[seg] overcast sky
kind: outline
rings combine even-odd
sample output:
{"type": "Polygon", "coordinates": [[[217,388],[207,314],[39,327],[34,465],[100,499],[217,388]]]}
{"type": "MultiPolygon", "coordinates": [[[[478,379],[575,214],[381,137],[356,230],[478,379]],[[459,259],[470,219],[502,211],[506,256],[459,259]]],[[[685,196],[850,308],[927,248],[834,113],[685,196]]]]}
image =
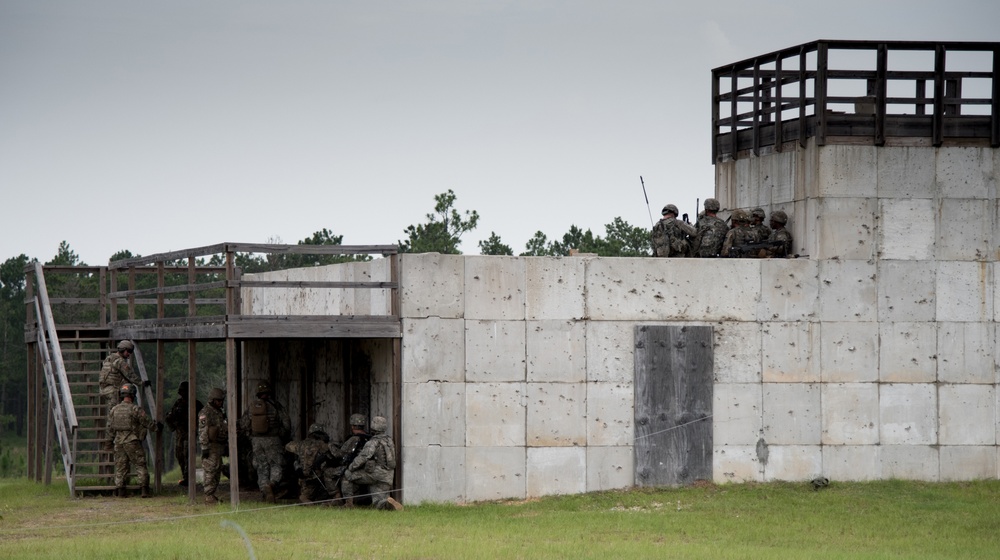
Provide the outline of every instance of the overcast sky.
{"type": "Polygon", "coordinates": [[[711,68],[816,39],[999,41],[1000,3],[995,0],[784,0],[681,2],[635,0],[603,1],[303,0],[219,2],[193,1],[0,0],[0,261],[23,253],[46,262],[64,239],[88,264],[102,264],[122,248],[144,255],[229,241],[294,243],[325,227],[344,236],[345,244],[390,244],[404,238],[404,227],[424,222],[437,194],[454,189],[459,210],[478,210],[481,225],[463,239],[463,252],[478,255],[478,243],[494,231],[518,254],[536,230],[557,239],[574,224],[604,236],[604,226],[618,216],[635,225],[651,225],[638,176],[643,175],[654,214],[669,201],[694,214],[696,200],[714,194],[709,138],[711,68]]]}

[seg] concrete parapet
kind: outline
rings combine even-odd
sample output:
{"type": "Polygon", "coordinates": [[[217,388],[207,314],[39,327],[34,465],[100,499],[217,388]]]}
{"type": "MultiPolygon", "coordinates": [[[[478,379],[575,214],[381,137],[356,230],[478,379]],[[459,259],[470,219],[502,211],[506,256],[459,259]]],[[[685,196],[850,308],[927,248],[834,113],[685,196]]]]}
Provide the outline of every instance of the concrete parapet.
{"type": "Polygon", "coordinates": [[[587,383],[587,446],[631,446],[634,439],[634,390],[632,384],[602,383],[587,383]]]}
{"type": "Polygon", "coordinates": [[[929,383],[937,380],[938,346],[938,335],[935,323],[925,322],[882,322],[879,327],[879,380],[883,382],[898,383],[929,383]]]}
{"type": "Polygon", "coordinates": [[[633,258],[629,259],[595,258],[588,262],[586,292],[586,306],[591,320],[667,321],[755,321],[760,291],[760,259],[681,259],[633,258]]]}
{"type": "Polygon", "coordinates": [[[989,263],[977,262],[938,261],[937,280],[936,320],[941,321],[970,322],[988,322],[994,315],[993,304],[994,300],[993,267],[989,263]]]}
{"type": "Polygon", "coordinates": [[[475,320],[523,320],[525,316],[525,259],[517,257],[487,256],[470,256],[465,258],[465,318],[475,320]]]}
{"type": "Polygon", "coordinates": [[[402,370],[405,375],[404,382],[415,382],[438,381],[461,382],[465,381],[466,358],[465,351],[466,334],[465,329],[465,321],[461,319],[445,319],[432,317],[428,318],[402,318],[402,327],[404,335],[402,339],[402,370]]]}
{"type": "Polygon", "coordinates": [[[404,445],[415,447],[433,445],[448,446],[464,446],[466,442],[466,385],[461,383],[426,382],[428,383],[403,383],[402,396],[405,419],[402,423],[404,445]]]}
{"type": "Polygon", "coordinates": [[[819,320],[824,321],[855,321],[870,322],[877,320],[877,272],[876,265],[865,261],[846,260],[827,260],[819,262],[819,320]]]}
{"type": "Polygon", "coordinates": [[[404,463],[402,486],[404,490],[406,503],[415,505],[426,501],[431,502],[449,501],[454,502],[461,502],[465,500],[466,476],[465,458],[466,452],[464,447],[441,447],[437,446],[421,447],[413,447],[405,446],[403,450],[403,465],[404,463]]]}
{"type": "Polygon", "coordinates": [[[762,339],[762,357],[763,361],[762,378],[763,382],[787,383],[800,382],[811,383],[820,381],[821,375],[820,364],[821,350],[820,339],[821,324],[808,322],[789,322],[785,323],[774,322],[763,324],[762,339]]]}
{"type": "Polygon", "coordinates": [[[818,445],[770,445],[768,462],[764,465],[764,481],[800,481],[809,480],[822,474],[822,448],[818,445]]]}
{"type": "Polygon", "coordinates": [[[827,445],[870,445],[879,443],[879,391],[877,383],[853,383],[833,384],[827,383],[822,386],[821,396],[822,406],[822,444],[827,445]]]}
{"type": "Polygon", "coordinates": [[[994,357],[995,327],[994,323],[951,323],[939,322],[938,327],[937,356],[938,368],[938,381],[945,383],[968,383],[991,384],[996,382],[996,366],[994,357]]]}
{"type": "Polygon", "coordinates": [[[632,487],[635,483],[634,472],[634,449],[630,446],[615,447],[595,446],[587,446],[586,451],[586,460],[587,472],[586,491],[590,492],[632,487]]]}
{"type": "Polygon", "coordinates": [[[882,146],[877,151],[877,193],[880,198],[933,198],[936,194],[936,149],[928,147],[896,147],[882,146]]]}
{"type": "Polygon", "coordinates": [[[525,446],[526,412],[526,388],[523,382],[516,383],[466,383],[466,445],[473,447],[525,446]]]}
{"type": "Polygon", "coordinates": [[[998,150],[984,147],[948,147],[936,149],[936,181],[941,198],[997,198],[997,171],[995,167],[994,157],[998,150]]]}
{"type": "Polygon", "coordinates": [[[998,458],[997,448],[993,446],[941,446],[939,450],[940,464],[940,481],[959,481],[993,479],[997,477],[998,458]]]}
{"type": "Polygon", "coordinates": [[[763,383],[763,437],[769,445],[818,445],[821,441],[821,393],[819,385],[803,383],[763,383]]]}
{"type": "Polygon", "coordinates": [[[465,460],[466,470],[466,498],[470,501],[479,501],[503,499],[524,499],[526,495],[526,449],[522,447],[467,447],[465,460]]]}
{"type": "Polygon", "coordinates": [[[939,415],[940,419],[939,434],[939,444],[944,445],[995,445],[997,441],[997,404],[996,387],[992,385],[940,385],[938,389],[939,415]]]}
{"type": "Polygon", "coordinates": [[[713,390],[713,442],[716,447],[738,445],[755,445],[762,435],[763,413],[763,398],[760,383],[715,383],[713,390]]]}
{"type": "Polygon", "coordinates": [[[463,318],[465,309],[465,261],[463,255],[443,255],[436,253],[424,253],[422,254],[400,254],[400,313],[402,317],[422,317],[463,318]]]}
{"type": "Polygon", "coordinates": [[[878,367],[879,359],[878,343],[879,325],[875,322],[836,322],[832,321],[821,324],[821,377],[824,382],[844,383],[877,381],[879,377],[878,367]]]}
{"type": "Polygon", "coordinates": [[[880,450],[881,466],[881,478],[886,479],[902,479],[932,481],[938,481],[940,477],[940,466],[938,448],[934,446],[902,445],[882,445],[880,450]]]}
{"type": "Polygon", "coordinates": [[[899,384],[881,384],[879,399],[880,442],[884,445],[930,445],[938,443],[938,432],[937,415],[938,407],[936,386],[932,384],[901,383],[899,384]]]}
{"type": "Polygon", "coordinates": [[[586,492],[587,467],[586,462],[586,449],[581,447],[538,447],[527,449],[527,457],[526,496],[531,497],[562,494],[576,494],[586,492]]]}
{"type": "Polygon", "coordinates": [[[865,146],[837,144],[818,147],[818,162],[815,189],[809,196],[833,198],[843,197],[850,198],[877,197],[878,175],[877,171],[878,151],[875,146],[865,146]]]}
{"type": "Polygon", "coordinates": [[[585,383],[527,383],[527,446],[532,447],[587,446],[587,388],[585,383]]]}
{"type": "Polygon", "coordinates": [[[929,260],[915,261],[893,260],[881,260],[878,265],[878,320],[883,321],[914,321],[929,322],[935,320],[937,283],[937,264],[929,260]]]}
{"type": "Polygon", "coordinates": [[[880,455],[881,447],[876,445],[824,445],[822,449],[823,465],[823,476],[836,481],[864,481],[877,480],[881,478],[881,459],[880,455]]]}
{"type": "Polygon", "coordinates": [[[713,452],[713,479],[717,484],[730,483],[753,482],[760,482],[764,480],[764,468],[759,460],[756,446],[716,445],[713,452]]]}
{"type": "Polygon", "coordinates": [[[569,257],[571,258],[525,258],[525,311],[527,320],[570,320],[581,319],[586,317],[584,289],[587,258],[569,257]]]}
{"type": "Polygon", "coordinates": [[[526,325],[524,321],[476,321],[466,320],[466,380],[478,382],[493,382],[524,381],[526,377],[526,325]]]}
{"type": "Polygon", "coordinates": [[[879,253],[882,259],[914,261],[928,261],[933,260],[936,252],[935,243],[937,239],[933,220],[937,207],[932,199],[903,198],[901,199],[883,199],[879,201],[880,233],[879,253]]]}
{"type": "Polygon", "coordinates": [[[716,383],[752,383],[761,381],[761,324],[754,322],[727,322],[716,325],[713,331],[713,351],[715,378],[716,383]]]}
{"type": "Polygon", "coordinates": [[[806,232],[807,243],[806,247],[811,258],[850,260],[868,260],[874,258],[876,252],[877,204],[875,198],[820,198],[807,200],[807,211],[810,217],[806,232]]]}
{"type": "Polygon", "coordinates": [[[635,322],[615,321],[586,321],[586,359],[587,381],[596,382],[631,383],[634,373],[635,322]]]}
{"type": "Polygon", "coordinates": [[[804,259],[768,259],[761,262],[761,295],[758,316],[759,321],[816,321],[818,312],[819,290],[819,264],[816,260],[804,259]]]}
{"type": "Polygon", "coordinates": [[[583,321],[559,320],[551,321],[528,321],[526,325],[527,381],[582,382],[587,379],[586,364],[586,325],[583,321]]]}
{"type": "Polygon", "coordinates": [[[981,199],[942,199],[937,213],[941,224],[938,230],[936,242],[936,259],[944,261],[986,261],[996,258],[992,219],[994,212],[995,202],[981,199]]]}

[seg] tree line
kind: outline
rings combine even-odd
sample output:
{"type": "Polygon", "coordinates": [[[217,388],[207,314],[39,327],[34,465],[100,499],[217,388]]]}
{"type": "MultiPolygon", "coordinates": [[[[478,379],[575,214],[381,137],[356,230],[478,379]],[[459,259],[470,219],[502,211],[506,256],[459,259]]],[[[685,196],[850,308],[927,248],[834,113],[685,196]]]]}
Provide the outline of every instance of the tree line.
{"type": "MultiPolygon", "coordinates": [[[[24,340],[24,327],[26,320],[25,287],[25,268],[38,259],[22,254],[0,263],[0,435],[11,432],[23,437],[25,430],[27,391],[27,359],[24,340]]],[[[603,256],[650,256],[650,231],[617,217],[606,226],[603,237],[573,224],[562,236],[551,240],[539,230],[527,243],[520,256],[568,256],[571,250],[603,256]]],[[[426,222],[408,226],[403,231],[405,238],[398,241],[399,251],[405,253],[426,253],[459,254],[462,237],[477,229],[480,214],[474,210],[459,211],[456,207],[457,195],[451,190],[434,196],[434,210],[426,215],[426,222]]],[[[248,273],[371,259],[369,255],[262,255],[241,253],[236,255],[236,265],[248,273]]],[[[49,293],[61,297],[97,297],[100,291],[98,274],[82,273],[75,275],[58,274],[46,279],[49,293]]],[[[225,353],[222,343],[200,343],[196,346],[200,386],[209,387],[223,382],[225,375],[225,353]]],[[[168,399],[179,382],[186,378],[187,346],[183,343],[167,343],[166,383],[168,399]]],[[[80,324],[98,322],[97,309],[66,305],[57,310],[57,322],[80,324]]],[[[492,230],[487,238],[477,242],[481,255],[514,255],[514,251],[492,230]]],[[[72,249],[68,241],[62,241],[53,257],[44,265],[87,266],[72,249]]],[[[343,236],[324,228],[297,242],[301,245],[343,245],[343,236]]],[[[136,289],[156,287],[157,278],[151,274],[137,277],[136,289]]],[[[198,259],[197,266],[224,266],[224,255],[215,255],[207,259],[198,259]]],[[[156,311],[155,306],[138,306],[136,318],[154,318],[156,311]]],[[[119,250],[108,261],[122,260],[142,256],[127,250],[119,250]]],[[[177,305],[165,308],[167,317],[186,314],[186,307],[177,305]]],[[[156,352],[148,352],[145,360],[148,371],[155,371],[156,352]]],[[[166,279],[167,285],[187,283],[186,276],[166,279]]],[[[202,297],[222,297],[222,288],[215,295],[206,293],[202,297]]],[[[205,306],[198,313],[213,313],[211,306],[205,306]]],[[[166,265],[186,266],[185,259],[166,265]]],[[[269,243],[282,243],[272,238],[269,243]]]]}

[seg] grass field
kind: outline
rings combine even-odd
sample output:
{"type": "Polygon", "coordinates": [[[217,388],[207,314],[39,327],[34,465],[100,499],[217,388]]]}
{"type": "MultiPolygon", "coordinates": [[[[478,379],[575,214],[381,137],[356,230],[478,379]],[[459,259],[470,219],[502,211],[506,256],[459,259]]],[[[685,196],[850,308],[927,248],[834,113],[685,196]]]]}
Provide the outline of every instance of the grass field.
{"type": "Polygon", "coordinates": [[[460,505],[422,505],[395,512],[245,503],[235,513],[226,506],[188,505],[185,494],[162,495],[151,499],[102,497],[70,499],[65,485],[42,486],[22,479],[0,479],[0,558],[102,559],[107,558],[251,558],[269,559],[328,558],[900,558],[1000,558],[1000,481],[937,484],[911,482],[835,483],[817,492],[804,483],[770,483],[596,493],[531,500],[460,505]]]}

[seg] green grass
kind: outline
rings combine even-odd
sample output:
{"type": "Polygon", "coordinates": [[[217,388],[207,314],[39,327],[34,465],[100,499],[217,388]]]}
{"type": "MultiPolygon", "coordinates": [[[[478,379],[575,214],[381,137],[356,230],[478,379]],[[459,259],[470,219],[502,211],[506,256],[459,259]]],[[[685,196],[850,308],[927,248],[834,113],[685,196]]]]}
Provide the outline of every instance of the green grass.
{"type": "Polygon", "coordinates": [[[1000,481],[937,484],[913,482],[835,483],[815,493],[804,483],[751,484],[597,493],[532,500],[458,505],[408,506],[402,513],[299,506],[269,507],[250,501],[234,513],[226,506],[187,505],[186,496],[176,494],[149,499],[69,498],[65,485],[42,486],[22,480],[0,480],[0,558],[250,558],[234,524],[246,532],[258,558],[627,558],[1000,558],[1000,481]]]}

